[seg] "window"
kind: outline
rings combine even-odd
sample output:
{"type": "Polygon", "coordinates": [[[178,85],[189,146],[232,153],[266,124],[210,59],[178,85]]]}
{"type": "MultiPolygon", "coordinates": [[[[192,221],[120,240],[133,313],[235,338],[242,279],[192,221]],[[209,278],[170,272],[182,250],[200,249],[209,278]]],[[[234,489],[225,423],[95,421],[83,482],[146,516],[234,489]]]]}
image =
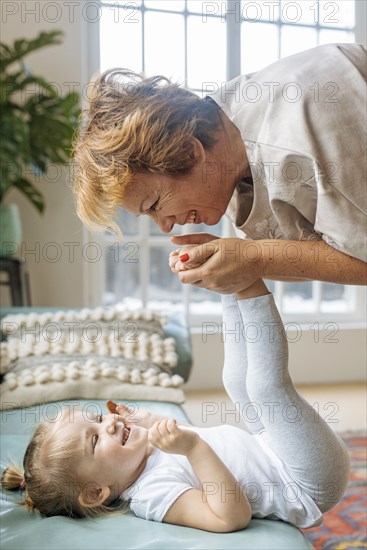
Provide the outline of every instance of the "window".
{"type": "MultiPolygon", "coordinates": [[[[251,73],[287,55],[329,42],[355,42],[356,21],[353,1],[303,0],[299,2],[258,0],[250,2],[246,0],[238,1],[162,0],[102,1],[100,23],[100,71],[115,66],[130,68],[138,72],[143,71],[148,75],[163,74],[200,95],[210,82],[223,83],[240,74],[251,73]]],[[[126,238],[121,245],[105,240],[105,278],[104,303],[108,305],[127,298],[140,303],[153,305],[158,300],[185,310],[192,324],[200,323],[204,310],[206,318],[216,318],[220,312],[220,296],[204,289],[181,285],[177,277],[173,276],[168,268],[168,255],[175,247],[148,218],[136,218],[122,211],[118,220],[126,238]]],[[[300,310],[304,320],[310,315],[326,319],[332,313],[333,319],[361,320],[363,316],[361,294],[364,289],[320,282],[298,283],[270,283],[269,288],[274,292],[283,315],[299,319],[300,310]]],[[[206,232],[227,237],[232,233],[228,220],[223,218],[216,227],[199,226],[183,227],[184,232],[206,232]]],[[[182,234],[178,227],[172,234],[182,234]]]]}

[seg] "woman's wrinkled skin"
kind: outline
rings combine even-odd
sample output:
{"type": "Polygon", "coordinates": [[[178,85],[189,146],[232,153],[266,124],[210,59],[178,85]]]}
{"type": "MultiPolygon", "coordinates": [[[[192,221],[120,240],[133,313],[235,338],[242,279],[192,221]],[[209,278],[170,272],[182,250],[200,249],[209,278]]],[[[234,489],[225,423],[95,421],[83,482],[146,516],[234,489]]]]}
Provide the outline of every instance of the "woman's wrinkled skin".
{"type": "Polygon", "coordinates": [[[196,224],[203,223],[210,225],[216,225],[225,213],[237,183],[248,174],[249,166],[245,148],[238,130],[230,121],[230,126],[218,132],[219,138],[213,149],[205,150],[199,140],[192,137],[193,152],[197,161],[192,171],[187,175],[178,177],[162,174],[140,173],[136,174],[131,184],[126,189],[121,207],[136,215],[144,214],[150,216],[163,232],[168,233],[173,229],[174,225],[184,225],[189,222],[191,213],[196,210],[196,224]]]}

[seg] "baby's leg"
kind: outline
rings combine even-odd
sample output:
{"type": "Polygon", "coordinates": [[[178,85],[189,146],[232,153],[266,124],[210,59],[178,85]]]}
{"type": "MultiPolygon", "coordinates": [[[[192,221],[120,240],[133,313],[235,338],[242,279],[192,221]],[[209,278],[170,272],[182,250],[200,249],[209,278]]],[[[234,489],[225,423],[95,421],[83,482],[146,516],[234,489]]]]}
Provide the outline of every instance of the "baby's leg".
{"type": "Polygon", "coordinates": [[[227,393],[235,406],[236,410],[241,414],[247,426],[252,433],[257,433],[264,431],[264,427],[260,420],[259,414],[261,413],[256,406],[252,404],[247,392],[246,385],[247,368],[246,347],[243,331],[242,321],[235,295],[221,295],[223,310],[223,329],[222,333],[224,342],[224,365],[222,375],[223,383],[227,393]]]}
{"type": "Polygon", "coordinates": [[[345,490],[349,474],[349,460],[347,451],[343,443],[311,406],[298,394],[293,385],[288,369],[288,347],[282,321],[272,295],[269,294],[246,300],[239,300],[238,305],[243,323],[257,324],[257,335],[246,339],[247,359],[248,363],[246,383],[249,398],[260,406],[262,413],[261,418],[272,448],[287,466],[293,478],[305,492],[314,499],[323,513],[334,506],[342,496],[345,490]]]}

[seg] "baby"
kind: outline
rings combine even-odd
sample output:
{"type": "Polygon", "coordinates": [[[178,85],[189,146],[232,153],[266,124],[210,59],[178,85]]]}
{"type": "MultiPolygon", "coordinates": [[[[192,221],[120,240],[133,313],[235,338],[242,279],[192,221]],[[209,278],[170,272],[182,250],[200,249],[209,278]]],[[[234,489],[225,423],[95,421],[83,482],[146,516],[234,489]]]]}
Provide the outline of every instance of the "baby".
{"type": "Polygon", "coordinates": [[[223,369],[223,380],[226,391],[249,428],[249,432],[228,424],[207,428],[188,425],[173,419],[109,402],[110,414],[90,416],[80,411],[72,413],[65,411],[56,424],[39,426],[25,453],[24,474],[13,466],[4,471],[2,482],[6,489],[25,487],[25,504],[47,516],[60,514],[77,517],[92,517],[130,509],[140,518],[219,532],[228,532],[246,528],[252,517],[279,519],[303,528],[321,524],[323,513],[335,505],[345,492],[349,474],[348,453],[342,441],[294,388],[288,369],[288,348],[283,325],[273,298],[261,279],[237,294],[222,295],[225,362],[223,369]]]}

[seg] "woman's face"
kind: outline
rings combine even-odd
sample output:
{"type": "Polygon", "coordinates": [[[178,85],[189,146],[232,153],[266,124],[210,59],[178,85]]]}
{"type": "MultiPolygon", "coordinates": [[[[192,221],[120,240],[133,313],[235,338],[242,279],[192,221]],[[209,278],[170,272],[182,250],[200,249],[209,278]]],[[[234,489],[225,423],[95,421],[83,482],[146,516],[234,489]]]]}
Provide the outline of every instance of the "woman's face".
{"type": "Polygon", "coordinates": [[[211,150],[207,151],[202,150],[198,152],[199,159],[189,175],[183,176],[173,176],[161,174],[139,173],[135,175],[133,181],[126,190],[122,204],[122,208],[136,215],[149,215],[165,234],[171,232],[175,224],[182,225],[189,223],[204,223],[210,226],[218,223],[226,210],[237,183],[243,176],[247,158],[239,162],[227,154],[220,143],[211,150]]]}

